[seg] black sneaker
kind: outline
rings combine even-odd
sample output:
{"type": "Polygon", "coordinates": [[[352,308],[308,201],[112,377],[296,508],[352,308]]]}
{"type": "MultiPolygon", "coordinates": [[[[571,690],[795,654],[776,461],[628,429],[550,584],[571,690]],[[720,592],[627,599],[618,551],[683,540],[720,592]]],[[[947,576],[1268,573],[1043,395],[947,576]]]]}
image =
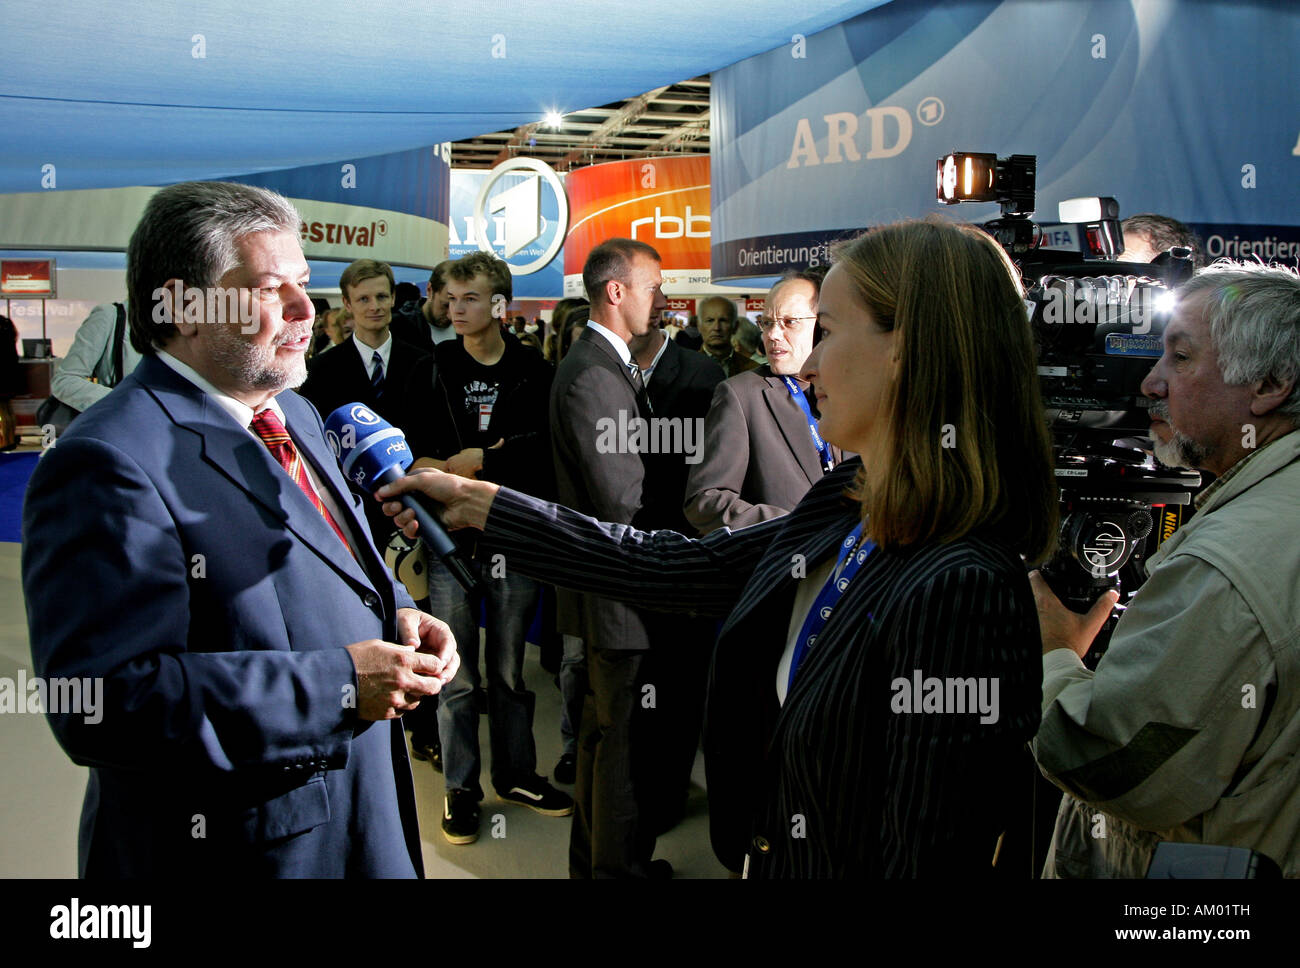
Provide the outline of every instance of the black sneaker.
{"type": "Polygon", "coordinates": [[[442,752],[440,742],[436,734],[432,737],[418,736],[413,733],[411,737],[411,753],[414,758],[430,762],[434,770],[439,773],[443,773],[442,752]]]}
{"type": "Polygon", "coordinates": [[[574,809],[574,802],[569,795],[557,790],[544,778],[535,775],[517,782],[507,790],[498,790],[498,795],[503,801],[523,805],[543,815],[559,817],[571,815],[574,809]]]}
{"type": "Polygon", "coordinates": [[[573,785],[576,779],[576,755],[572,753],[564,753],[556,765],[553,772],[553,781],[566,785],[573,785]]]}
{"type": "Polygon", "coordinates": [[[452,844],[461,845],[475,842],[479,838],[480,813],[477,798],[470,790],[449,790],[445,796],[442,828],[445,838],[452,844]]]}

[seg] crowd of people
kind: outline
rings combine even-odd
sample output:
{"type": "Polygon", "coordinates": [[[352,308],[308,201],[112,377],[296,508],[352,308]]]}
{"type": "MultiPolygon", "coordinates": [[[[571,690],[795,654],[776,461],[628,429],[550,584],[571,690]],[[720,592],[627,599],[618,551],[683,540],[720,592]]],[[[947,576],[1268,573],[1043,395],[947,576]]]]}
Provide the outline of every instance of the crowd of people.
{"type": "MultiPolygon", "coordinates": [[[[479,252],[435,266],[423,294],[397,285],[389,265],[363,258],[341,274],[342,308],[312,304],[295,211],[274,192],[229,183],[186,183],[158,191],[128,247],[127,354],[114,388],[90,381],[112,341],[114,306],[92,313],[55,389],[84,411],[39,462],[24,505],[23,579],[37,674],[104,678],[106,707],[101,726],[55,711],[49,718],[68,755],[91,769],[79,846],[82,875],[421,876],[409,753],[443,774],[442,836],[456,846],[478,839],[484,788],[478,717],[488,715],[488,778],[497,797],[552,817],[570,816],[569,876],[661,879],[673,874],[654,842],[681,819],[696,753],[703,740],[712,845],[724,867],[750,877],[960,877],[998,874],[999,845],[1012,827],[1026,747],[1063,795],[1046,875],[1142,877],[1161,840],[1249,847],[1300,876],[1300,541],[1300,393],[1300,278],[1285,267],[1216,263],[1185,284],[1146,382],[1157,459],[1214,474],[1194,517],[1161,546],[1095,671],[1081,661],[1116,600],[1104,594],[1086,615],[1065,609],[1035,571],[1058,543],[1058,498],[1021,278],[1006,254],[980,229],[937,218],[881,226],[835,247],[830,270],[789,271],[770,290],[756,326],[723,296],[700,301],[697,325],[668,330],[659,253],[643,241],[607,239],[586,256],[583,299],[561,299],[548,322],[508,316],[512,279],[505,262],[479,252]],[[359,402],[405,433],[413,473],[375,494],[346,481],[325,442],[322,418],[359,402]],[[548,777],[538,773],[532,693],[522,679],[527,633],[540,604],[561,690],[563,755],[548,777]],[[481,592],[469,594],[436,559],[394,573],[394,562],[422,556],[418,525],[392,498],[409,491],[437,500],[459,546],[481,563],[481,592]],[[258,325],[194,317],[170,302],[174,285],[249,291],[258,325]],[[61,593],[72,560],[106,599],[92,608],[61,593]]],[[[1150,261],[1173,245],[1150,215],[1126,233],[1130,261],[1150,261]]]]}

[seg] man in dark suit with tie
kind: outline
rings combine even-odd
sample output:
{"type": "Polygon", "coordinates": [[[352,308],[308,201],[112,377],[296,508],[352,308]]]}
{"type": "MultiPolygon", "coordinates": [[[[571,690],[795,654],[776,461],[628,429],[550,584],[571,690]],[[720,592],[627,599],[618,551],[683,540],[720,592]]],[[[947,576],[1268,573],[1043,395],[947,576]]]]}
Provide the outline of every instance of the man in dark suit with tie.
{"type": "MultiPolygon", "coordinates": [[[[317,357],[300,391],[317,409],[323,418],[348,403],[363,403],[397,428],[405,430],[409,412],[427,404],[433,389],[412,380],[416,365],[424,355],[419,349],[392,336],[390,329],[395,278],[389,265],[365,258],[351,263],[339,278],[344,305],[356,322],[352,336],[332,352],[317,357]]],[[[382,549],[394,529],[375,501],[362,497],[374,539],[382,549]]]]}
{"type": "MultiPolygon", "coordinates": [[[[714,619],[643,611],[651,641],[674,641],[672,650],[652,649],[646,653],[642,666],[643,682],[655,686],[655,704],[639,708],[634,742],[649,758],[647,769],[639,771],[641,803],[658,834],[671,829],[684,815],[701,728],[709,663],[718,625],[714,619]]],[[[646,454],[646,476],[643,492],[643,527],[689,533],[693,531],[682,510],[689,469],[703,459],[705,418],[715,389],[724,378],[724,370],[709,354],[690,351],[668,338],[657,326],[642,337],[634,337],[629,346],[643,374],[655,419],[671,421],[669,439],[682,444],[669,452],[646,454]]]]}
{"type": "Polygon", "coordinates": [[[797,377],[814,344],[820,273],[791,271],[772,287],[761,331],[768,364],[730,378],[717,386],[706,423],[703,461],[691,468],[684,511],[691,524],[703,535],[722,527],[737,529],[788,513],[819,478],[840,460],[840,453],[813,433],[817,414],[807,383],[797,377]]]}
{"type": "Polygon", "coordinates": [[[399,717],[454,677],[458,662],[446,625],[419,610],[387,574],[329,448],[317,412],[288,388],[302,382],[313,314],[306,292],[309,270],[298,241],[300,217],[284,198],[263,189],[221,183],[184,183],[161,189],[151,199],[128,247],[127,268],[132,345],[144,356],[137,369],[44,455],[29,484],[24,511],[23,577],[34,665],[39,675],[102,681],[103,706],[89,715],[50,712],[54,733],[75,763],[91,767],[79,838],[79,871],[85,877],[148,877],[241,882],[251,877],[422,876],[414,791],[399,717]],[[74,583],[97,589],[93,598],[69,592],[74,583]]]}
{"type": "MultiPolygon", "coordinates": [[[[603,429],[652,416],[641,373],[628,348],[629,341],[648,332],[653,320],[665,307],[659,256],[651,246],[633,240],[611,239],[592,249],[583,268],[584,285],[591,303],[590,320],[561,362],[552,388],[550,407],[552,443],[558,491],[561,502],[610,522],[642,523],[645,464],[637,449],[603,429]]],[[[639,698],[641,662],[650,643],[641,615],[635,609],[591,596],[566,593],[560,598],[557,626],[584,638],[590,690],[582,714],[569,865],[573,877],[649,877],[655,832],[638,823],[639,806],[633,781],[632,721],[639,698]]]]}

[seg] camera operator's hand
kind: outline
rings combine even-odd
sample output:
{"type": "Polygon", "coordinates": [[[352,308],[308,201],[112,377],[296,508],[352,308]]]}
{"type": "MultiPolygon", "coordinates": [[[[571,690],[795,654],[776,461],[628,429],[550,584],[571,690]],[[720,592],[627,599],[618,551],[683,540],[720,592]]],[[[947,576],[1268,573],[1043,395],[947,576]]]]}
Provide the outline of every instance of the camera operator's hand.
{"type": "Polygon", "coordinates": [[[1101,595],[1086,614],[1079,614],[1065,606],[1057,597],[1037,569],[1029,574],[1039,618],[1043,654],[1062,648],[1072,649],[1082,660],[1119,598],[1119,593],[1112,589],[1101,595]]]}

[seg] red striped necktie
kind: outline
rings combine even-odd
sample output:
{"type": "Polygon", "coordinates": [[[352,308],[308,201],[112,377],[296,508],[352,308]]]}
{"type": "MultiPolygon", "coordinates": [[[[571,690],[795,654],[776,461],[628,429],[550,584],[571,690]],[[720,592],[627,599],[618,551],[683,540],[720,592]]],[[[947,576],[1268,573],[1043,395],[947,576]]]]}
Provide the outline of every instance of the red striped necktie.
{"type": "Polygon", "coordinates": [[[274,410],[268,407],[255,415],[250,426],[253,432],[265,443],[272,455],[302,490],[350,552],[350,546],[341,529],[312,486],[303,462],[286,429],[274,410]]]}

